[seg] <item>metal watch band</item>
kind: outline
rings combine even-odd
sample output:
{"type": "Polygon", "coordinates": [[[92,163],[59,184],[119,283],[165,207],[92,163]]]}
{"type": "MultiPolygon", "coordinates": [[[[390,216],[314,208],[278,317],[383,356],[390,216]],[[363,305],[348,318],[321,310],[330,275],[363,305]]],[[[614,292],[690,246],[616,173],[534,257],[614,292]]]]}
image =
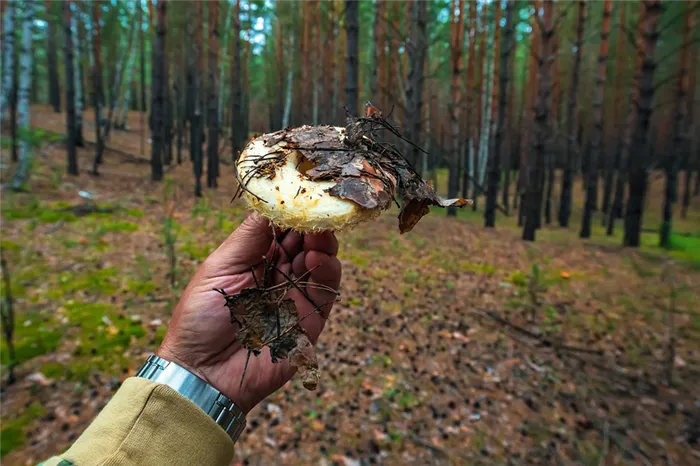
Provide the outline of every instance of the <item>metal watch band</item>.
{"type": "Polygon", "coordinates": [[[219,425],[224,429],[234,442],[238,439],[246,425],[245,415],[231,400],[197,376],[181,366],[152,354],[136,374],[136,376],[169,386],[199,407],[219,425]]]}

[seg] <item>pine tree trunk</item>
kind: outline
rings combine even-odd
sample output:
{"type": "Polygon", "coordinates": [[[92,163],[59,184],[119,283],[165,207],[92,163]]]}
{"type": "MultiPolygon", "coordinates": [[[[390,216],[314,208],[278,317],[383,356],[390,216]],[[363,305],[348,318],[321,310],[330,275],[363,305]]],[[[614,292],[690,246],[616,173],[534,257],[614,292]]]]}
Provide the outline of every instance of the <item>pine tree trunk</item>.
{"type": "Polygon", "coordinates": [[[685,219],[687,215],[687,211],[690,205],[692,189],[691,190],[693,166],[700,165],[700,155],[696,152],[693,157],[694,139],[697,143],[697,136],[693,139],[693,127],[697,128],[696,115],[694,102],[696,98],[696,88],[698,65],[698,53],[700,50],[697,45],[691,48],[690,56],[688,100],[691,104],[688,107],[686,141],[686,146],[684,149],[683,159],[685,167],[685,171],[684,186],[681,210],[681,218],[685,219]]]}
{"type": "Polygon", "coordinates": [[[374,43],[373,50],[373,65],[370,77],[370,94],[373,104],[385,112],[389,110],[382,107],[384,103],[380,96],[380,91],[382,94],[384,90],[379,88],[379,82],[384,86],[385,62],[385,41],[386,39],[384,30],[385,14],[385,2],[382,0],[376,0],[375,5],[375,14],[373,28],[373,39],[374,43]]]}
{"type": "Polygon", "coordinates": [[[673,206],[676,201],[677,193],[677,182],[680,163],[683,159],[683,154],[688,146],[687,142],[690,128],[690,123],[688,107],[694,104],[688,99],[690,66],[692,62],[691,57],[692,50],[691,43],[695,26],[694,5],[688,1],[686,8],[685,21],[682,38],[682,49],[678,63],[679,67],[676,77],[676,83],[673,122],[673,146],[666,157],[665,165],[666,169],[666,176],[663,212],[663,220],[660,232],[660,247],[671,248],[673,206]]]}
{"type": "Polygon", "coordinates": [[[507,97],[508,105],[508,111],[505,125],[506,125],[504,132],[506,136],[506,142],[504,166],[504,184],[502,192],[502,202],[506,215],[510,215],[510,188],[512,165],[512,161],[515,154],[513,149],[518,146],[513,142],[516,140],[513,134],[514,127],[515,97],[516,93],[515,82],[515,72],[516,42],[512,40],[512,50],[510,56],[510,61],[507,66],[509,67],[509,73],[512,75],[509,81],[510,86],[507,97]]]}
{"type": "MultiPolygon", "coordinates": [[[[83,113],[84,109],[83,102],[83,91],[81,67],[81,49],[79,39],[78,30],[80,23],[76,16],[72,14],[71,19],[71,25],[73,45],[73,73],[74,87],[75,109],[75,122],[76,126],[75,135],[75,140],[76,146],[84,147],[83,128],[83,113]]],[[[78,10],[78,6],[76,3],[76,10],[78,10]]]]}
{"type": "Polygon", "coordinates": [[[604,124],[603,119],[603,110],[605,86],[607,73],[607,62],[609,51],[609,41],[612,19],[612,0],[605,0],[603,7],[601,30],[601,38],[598,59],[598,66],[592,107],[593,119],[593,130],[591,138],[591,155],[589,162],[587,177],[586,198],[580,234],[580,238],[591,238],[592,215],[595,208],[595,197],[598,187],[598,167],[604,151],[602,145],[604,124]]]}
{"type": "Polygon", "coordinates": [[[165,129],[165,97],[164,93],[165,87],[164,83],[165,75],[165,58],[166,12],[167,4],[166,0],[159,0],[156,6],[157,21],[155,42],[154,43],[154,58],[152,66],[153,97],[151,106],[152,110],[152,130],[151,177],[152,181],[160,181],[163,177],[163,160],[165,149],[166,140],[165,129]]]}
{"type": "Polygon", "coordinates": [[[78,167],[76,143],[76,108],[74,70],[73,44],[71,26],[71,2],[67,0],[64,4],[64,22],[65,60],[66,108],[67,136],[66,138],[67,154],[67,174],[78,176],[78,167]]]}
{"type": "Polygon", "coordinates": [[[351,0],[345,0],[346,12],[345,22],[347,38],[346,71],[346,94],[345,105],[349,113],[353,116],[358,116],[358,104],[359,100],[358,93],[359,66],[358,62],[359,44],[359,6],[358,2],[351,0]]]}
{"type": "Polygon", "coordinates": [[[473,111],[475,99],[475,94],[479,96],[480,90],[476,90],[475,75],[476,47],[476,36],[478,28],[478,23],[477,2],[469,1],[469,32],[467,36],[468,50],[467,57],[465,91],[466,95],[465,102],[466,106],[465,111],[465,144],[464,163],[462,179],[462,197],[466,199],[469,197],[470,187],[472,183],[473,173],[472,159],[474,155],[475,133],[474,126],[473,111]]]}
{"type": "Polygon", "coordinates": [[[572,78],[569,94],[567,117],[567,133],[566,156],[562,179],[558,217],[558,222],[561,227],[568,227],[572,209],[572,203],[574,171],[576,166],[576,161],[580,153],[580,146],[576,145],[578,125],[578,95],[584,34],[586,18],[586,11],[587,5],[585,1],[578,1],[578,15],[576,32],[575,53],[571,74],[572,78]]]}
{"type": "MultiPolygon", "coordinates": [[[[245,139],[242,133],[242,120],[241,122],[243,100],[242,95],[241,70],[241,42],[240,35],[241,31],[240,16],[240,0],[236,0],[234,13],[233,44],[233,57],[231,73],[231,89],[232,111],[231,133],[232,155],[234,163],[237,159],[238,153],[243,150],[243,146],[245,139]]],[[[290,70],[293,65],[291,61],[289,62],[290,70]]]]}
{"type": "Polygon", "coordinates": [[[95,114],[95,127],[97,143],[96,152],[93,164],[92,173],[98,174],[98,167],[102,162],[104,144],[102,136],[103,104],[102,74],[101,53],[101,40],[100,7],[100,3],[93,3],[92,5],[94,37],[92,41],[93,67],[94,106],[95,114]]]}
{"type": "Polygon", "coordinates": [[[210,188],[217,188],[217,183],[219,156],[218,152],[219,136],[218,107],[218,95],[219,83],[217,82],[218,56],[219,52],[218,9],[218,0],[213,0],[208,2],[209,35],[208,52],[209,79],[208,94],[208,117],[207,121],[208,125],[207,150],[207,186],[210,188]]]}
{"type": "MultiPolygon", "coordinates": [[[[9,95],[10,129],[12,143],[11,152],[11,158],[12,162],[17,162],[19,159],[19,135],[17,119],[17,114],[19,86],[19,56],[16,52],[13,57],[13,65],[12,69],[13,73],[12,80],[12,88],[9,95]]],[[[0,117],[0,127],[2,124],[2,120],[0,117]]]]}
{"type": "MultiPolygon", "coordinates": [[[[450,51],[451,79],[449,111],[450,117],[450,161],[448,183],[448,197],[453,198],[458,197],[460,176],[459,167],[460,145],[459,141],[460,133],[459,129],[460,117],[460,77],[462,65],[462,54],[465,30],[464,18],[465,14],[464,5],[464,0],[453,0],[450,4],[450,51]]],[[[447,216],[456,216],[456,208],[452,207],[447,211],[447,216]]]]}
{"type": "MultiPolygon", "coordinates": [[[[196,13],[194,24],[190,23],[188,25],[189,47],[191,51],[187,54],[188,66],[189,70],[188,77],[188,115],[190,122],[190,156],[193,167],[193,173],[195,182],[194,193],[196,197],[202,197],[201,178],[203,169],[202,153],[201,149],[202,143],[201,139],[202,133],[200,128],[201,118],[200,100],[199,96],[200,90],[200,73],[197,61],[198,54],[203,53],[201,46],[198,42],[201,36],[200,31],[203,19],[201,1],[190,5],[195,7],[196,13]]],[[[232,124],[236,121],[234,116],[232,116],[232,124]]]]}
{"type": "Polygon", "coordinates": [[[29,100],[31,91],[32,47],[34,16],[34,2],[26,2],[24,6],[21,47],[19,67],[19,85],[17,99],[17,129],[19,133],[19,163],[11,187],[15,190],[25,190],[29,179],[29,173],[32,163],[30,124],[30,109],[29,100]]]}
{"type": "Polygon", "coordinates": [[[414,145],[406,145],[406,157],[411,166],[420,171],[420,160],[421,152],[415,145],[421,145],[421,117],[422,113],[425,59],[427,46],[427,2],[412,2],[407,6],[410,10],[409,42],[407,49],[409,64],[409,68],[405,93],[405,110],[404,119],[406,138],[414,143],[414,145]]]}
{"type": "Polygon", "coordinates": [[[523,240],[534,241],[536,230],[540,225],[546,156],[549,127],[548,112],[551,101],[551,75],[553,36],[553,0],[544,0],[544,13],[542,19],[537,18],[540,36],[538,92],[534,115],[534,141],[531,161],[528,159],[526,187],[526,196],[523,201],[525,212],[525,224],[523,230],[523,240]]]}
{"type": "MultiPolygon", "coordinates": [[[[615,50],[616,60],[614,74],[615,72],[613,120],[609,126],[614,134],[609,135],[610,141],[621,141],[619,136],[621,127],[620,122],[623,117],[626,69],[625,64],[625,51],[626,3],[622,1],[619,5],[619,13],[617,29],[615,50]]],[[[614,142],[612,150],[608,151],[606,158],[604,188],[602,212],[602,225],[606,226],[609,222],[609,215],[615,215],[613,208],[613,188],[620,165],[621,144],[614,142]]]]}
{"type": "Polygon", "coordinates": [[[46,2],[46,10],[48,14],[47,23],[47,71],[49,94],[49,99],[52,106],[55,113],[61,113],[60,98],[60,90],[59,83],[58,66],[56,32],[56,26],[52,15],[53,5],[53,1],[50,0],[46,2]]]}
{"type": "Polygon", "coordinates": [[[662,9],[661,2],[657,0],[644,0],[643,5],[643,18],[640,26],[642,37],[642,46],[640,52],[643,58],[639,82],[639,88],[636,105],[637,115],[635,123],[630,154],[635,154],[635,160],[630,160],[629,167],[629,198],[625,215],[624,230],[624,245],[630,247],[638,247],[640,243],[642,219],[645,199],[648,182],[648,170],[650,163],[650,158],[648,152],[648,133],[653,109],[652,105],[654,93],[654,75],[657,67],[655,59],[656,51],[659,35],[659,26],[662,9]]]}
{"type": "Polygon", "coordinates": [[[503,36],[502,48],[498,46],[499,54],[499,91],[493,94],[498,96],[494,145],[494,149],[489,160],[488,186],[487,191],[486,205],[484,217],[485,221],[485,227],[495,227],[495,216],[501,172],[500,167],[500,159],[505,133],[504,129],[506,116],[506,104],[508,84],[510,77],[510,55],[513,44],[514,27],[513,20],[515,5],[513,0],[507,2],[505,13],[505,27],[502,32],[503,36]]]}
{"type": "Polygon", "coordinates": [[[139,18],[138,25],[139,23],[140,43],[140,93],[141,103],[140,107],[141,112],[147,112],[146,85],[146,62],[145,37],[143,19],[143,8],[141,4],[138,5],[139,11],[139,18]]]}
{"type": "Polygon", "coordinates": [[[219,79],[217,84],[218,86],[217,123],[221,128],[223,125],[224,91],[223,84],[225,81],[225,66],[228,60],[228,40],[230,27],[230,23],[232,15],[230,13],[230,2],[226,2],[226,6],[224,12],[225,22],[221,48],[222,58],[219,64],[219,79]]]}
{"type": "Polygon", "coordinates": [[[10,95],[13,85],[15,47],[14,43],[15,39],[15,34],[14,23],[17,8],[15,2],[8,2],[3,18],[2,45],[2,63],[3,67],[2,80],[2,91],[0,94],[0,118],[1,120],[6,108],[9,106],[10,95]]]}

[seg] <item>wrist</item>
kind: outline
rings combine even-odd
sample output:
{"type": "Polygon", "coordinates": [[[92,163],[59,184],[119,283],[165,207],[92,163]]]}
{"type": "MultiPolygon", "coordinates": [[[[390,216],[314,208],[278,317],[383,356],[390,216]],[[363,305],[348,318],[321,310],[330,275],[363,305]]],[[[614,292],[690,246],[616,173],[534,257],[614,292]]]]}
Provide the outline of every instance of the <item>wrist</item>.
{"type": "Polygon", "coordinates": [[[144,378],[159,384],[168,386],[197,406],[229,435],[234,443],[246,426],[245,412],[224,394],[190,371],[173,361],[167,360],[159,356],[153,355],[148,358],[146,362],[137,373],[136,377],[144,378]]]}

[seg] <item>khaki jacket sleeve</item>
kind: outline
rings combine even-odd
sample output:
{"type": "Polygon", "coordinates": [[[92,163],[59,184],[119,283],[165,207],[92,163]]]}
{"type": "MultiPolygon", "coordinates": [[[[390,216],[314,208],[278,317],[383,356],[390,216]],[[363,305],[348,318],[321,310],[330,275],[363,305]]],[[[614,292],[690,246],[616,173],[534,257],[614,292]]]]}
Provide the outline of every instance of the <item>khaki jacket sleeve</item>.
{"type": "Polygon", "coordinates": [[[224,466],[230,465],[234,452],[234,443],[222,428],[194,404],[169,387],[141,378],[132,377],[126,380],[105,408],[71,447],[59,457],[53,457],[42,464],[46,466],[100,466],[199,465],[224,466]]]}

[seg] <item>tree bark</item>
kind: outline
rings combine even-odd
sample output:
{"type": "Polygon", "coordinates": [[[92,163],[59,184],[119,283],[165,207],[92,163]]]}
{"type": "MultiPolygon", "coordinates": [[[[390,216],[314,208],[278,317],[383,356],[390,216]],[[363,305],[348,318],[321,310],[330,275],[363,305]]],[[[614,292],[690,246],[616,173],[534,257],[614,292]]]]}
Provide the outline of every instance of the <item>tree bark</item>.
{"type": "Polygon", "coordinates": [[[405,93],[405,110],[404,121],[407,139],[411,140],[415,145],[406,144],[406,158],[413,168],[420,172],[420,159],[421,153],[416,146],[421,144],[421,122],[424,79],[425,58],[427,47],[427,2],[418,1],[409,3],[411,19],[409,38],[407,48],[409,68],[405,93]]]}
{"type": "Polygon", "coordinates": [[[654,76],[657,66],[655,58],[659,35],[659,26],[662,9],[660,0],[644,0],[643,5],[643,18],[640,27],[642,35],[642,46],[640,52],[643,58],[639,82],[638,98],[636,104],[637,114],[630,153],[635,155],[636,159],[629,162],[629,198],[625,215],[624,230],[624,245],[628,247],[636,247],[640,246],[641,229],[644,205],[648,181],[648,170],[650,163],[647,144],[649,127],[653,109],[652,105],[655,88],[654,83],[654,76]]]}
{"type": "Polygon", "coordinates": [[[603,7],[601,30],[601,36],[596,79],[592,110],[593,116],[593,131],[591,137],[591,157],[590,157],[587,177],[586,198],[580,234],[580,238],[590,238],[591,234],[592,215],[595,208],[595,198],[598,187],[598,167],[604,151],[602,145],[604,124],[603,119],[603,109],[609,47],[609,41],[612,19],[612,0],[605,0],[603,7]]]}
{"type": "Polygon", "coordinates": [[[359,100],[358,93],[359,66],[358,64],[359,42],[359,2],[352,0],[346,0],[346,15],[345,22],[347,38],[346,73],[346,94],[345,105],[348,112],[353,116],[359,116],[358,105],[359,100]]]}
{"type": "Polygon", "coordinates": [[[56,27],[52,13],[53,7],[53,1],[50,0],[46,2],[47,20],[47,58],[49,99],[55,113],[61,113],[58,67],[56,32],[56,27]]]}
{"type": "Polygon", "coordinates": [[[17,128],[19,135],[19,163],[11,187],[15,190],[26,190],[26,185],[29,179],[29,173],[32,164],[30,114],[30,100],[32,73],[32,47],[34,16],[34,2],[26,2],[24,6],[21,47],[19,68],[19,85],[17,99],[17,128]]]}
{"type": "Polygon", "coordinates": [[[152,69],[153,94],[151,107],[152,109],[152,130],[151,177],[152,181],[160,181],[163,177],[163,160],[165,149],[166,140],[165,127],[165,97],[164,93],[165,89],[164,81],[165,75],[165,54],[166,16],[167,0],[159,0],[156,6],[157,23],[156,30],[156,36],[154,46],[154,58],[152,69]]]}
{"type": "Polygon", "coordinates": [[[93,19],[92,30],[94,30],[94,37],[92,41],[93,67],[94,104],[95,116],[95,127],[97,143],[95,156],[92,170],[94,174],[98,174],[98,167],[102,162],[104,144],[102,136],[103,104],[102,74],[101,55],[101,36],[100,13],[101,5],[93,2],[92,7],[93,19]]]}
{"type": "Polygon", "coordinates": [[[470,187],[473,176],[473,165],[471,162],[474,155],[475,134],[474,127],[474,121],[472,117],[474,106],[476,89],[475,84],[476,38],[478,27],[478,23],[477,2],[469,1],[469,31],[467,35],[468,49],[467,57],[465,89],[466,97],[465,102],[466,106],[465,111],[465,138],[464,162],[462,178],[462,197],[466,199],[469,197],[470,187]]]}
{"type": "Polygon", "coordinates": [[[217,78],[219,46],[218,15],[218,0],[212,0],[208,2],[209,10],[208,9],[209,29],[208,58],[209,74],[208,99],[208,115],[207,122],[208,126],[207,149],[207,186],[210,188],[217,188],[217,182],[219,159],[218,149],[219,139],[218,104],[218,94],[219,85],[217,78]]]}
{"type": "MultiPolygon", "coordinates": [[[[234,163],[237,159],[238,153],[243,150],[243,145],[245,141],[245,137],[242,133],[242,124],[241,120],[242,112],[242,94],[241,71],[241,42],[240,35],[241,31],[240,16],[240,0],[236,0],[233,19],[234,23],[233,34],[233,57],[231,73],[231,98],[232,102],[231,133],[232,155],[234,163]]],[[[291,60],[288,65],[292,68],[293,64],[291,60]]]]}
{"type": "MultiPolygon", "coordinates": [[[[450,117],[450,160],[448,180],[448,197],[453,198],[458,197],[460,175],[459,171],[460,159],[459,127],[460,119],[460,77],[462,65],[462,55],[465,29],[464,18],[465,14],[464,5],[464,0],[453,0],[450,4],[450,53],[451,79],[449,111],[450,117]]],[[[450,207],[447,212],[447,216],[456,216],[456,208],[450,207]]]]}
{"type": "Polygon", "coordinates": [[[580,147],[576,144],[578,125],[578,92],[580,76],[582,51],[586,19],[586,11],[587,5],[585,1],[578,1],[578,16],[577,23],[574,61],[572,67],[572,79],[569,94],[567,117],[567,129],[566,156],[562,179],[558,217],[558,222],[561,227],[568,227],[572,209],[572,196],[574,172],[576,165],[576,161],[580,153],[580,147]]]}
{"type": "MultiPolygon", "coordinates": [[[[112,93],[113,97],[110,103],[109,111],[107,116],[104,136],[105,140],[108,139],[112,125],[116,126],[115,117],[115,111],[118,104],[122,86],[123,70],[123,65],[126,61],[128,67],[133,46],[133,41],[137,24],[137,17],[135,11],[131,17],[128,44],[126,50],[126,55],[124,58],[120,58],[117,63],[116,74],[112,93]]],[[[156,53],[154,46],[154,54],[156,53]]],[[[163,76],[161,76],[162,81],[163,76]]]]}
{"type": "Polygon", "coordinates": [[[384,111],[388,111],[388,109],[383,108],[384,102],[379,93],[385,91],[379,86],[385,86],[386,62],[386,52],[385,48],[386,42],[386,38],[384,29],[385,17],[385,4],[384,0],[376,0],[375,5],[375,14],[373,28],[373,38],[374,42],[373,53],[373,65],[370,77],[370,93],[372,101],[378,108],[384,111]]]}
{"type": "Polygon", "coordinates": [[[544,0],[543,5],[544,13],[542,18],[536,17],[541,37],[539,51],[539,67],[538,90],[534,119],[534,134],[533,157],[528,161],[526,187],[526,197],[523,201],[525,210],[525,224],[523,230],[523,239],[529,241],[535,241],[535,233],[541,222],[541,213],[545,166],[549,128],[548,113],[551,101],[551,67],[553,59],[552,49],[554,29],[553,22],[553,0],[544,0]]]}
{"type": "MultiPolygon", "coordinates": [[[[73,68],[74,91],[75,105],[75,121],[76,129],[74,134],[76,146],[84,147],[83,128],[83,113],[84,109],[83,102],[83,85],[81,77],[81,51],[78,30],[80,26],[80,20],[75,15],[71,15],[71,25],[73,45],[73,68]]],[[[76,10],[79,8],[76,3],[76,10]]]]}
{"type": "Polygon", "coordinates": [[[14,47],[15,35],[14,22],[17,8],[14,2],[8,2],[3,18],[2,45],[2,62],[3,66],[2,81],[2,91],[0,94],[0,120],[5,113],[5,109],[9,106],[10,94],[13,86],[15,46],[14,47]]]}
{"type": "Polygon", "coordinates": [[[696,89],[698,61],[698,54],[700,48],[696,45],[692,47],[690,54],[688,102],[692,105],[688,105],[687,124],[688,130],[686,140],[686,145],[683,158],[685,167],[684,187],[681,210],[681,218],[686,218],[691,199],[692,191],[692,175],[694,167],[700,166],[700,156],[697,152],[693,153],[694,148],[698,142],[697,131],[693,132],[693,127],[697,128],[699,127],[696,121],[695,105],[694,104],[696,97],[696,89]],[[695,138],[692,137],[694,132],[695,138]]]}
{"type": "Polygon", "coordinates": [[[497,48],[500,52],[499,62],[499,80],[498,101],[494,145],[494,149],[489,160],[488,186],[485,212],[484,216],[485,222],[485,227],[495,227],[495,216],[501,172],[500,167],[500,157],[505,134],[504,129],[506,113],[506,106],[508,83],[510,76],[510,54],[514,44],[513,35],[514,26],[513,22],[515,5],[514,0],[507,1],[505,13],[505,27],[502,32],[503,36],[502,48],[497,48]]]}
{"type": "Polygon", "coordinates": [[[663,220],[660,232],[660,247],[671,248],[673,206],[676,201],[679,166],[688,147],[687,143],[690,129],[689,108],[693,103],[688,98],[689,84],[689,72],[692,61],[691,56],[692,51],[691,42],[695,25],[695,8],[692,3],[686,2],[686,9],[685,20],[682,38],[682,48],[678,64],[679,68],[677,72],[673,121],[673,145],[665,160],[666,176],[663,212],[663,220]]]}
{"type": "Polygon", "coordinates": [[[76,106],[75,91],[73,46],[71,26],[71,2],[67,0],[64,4],[64,22],[65,60],[66,106],[67,138],[66,136],[67,158],[67,170],[68,174],[78,176],[78,166],[76,144],[76,106]]]}

